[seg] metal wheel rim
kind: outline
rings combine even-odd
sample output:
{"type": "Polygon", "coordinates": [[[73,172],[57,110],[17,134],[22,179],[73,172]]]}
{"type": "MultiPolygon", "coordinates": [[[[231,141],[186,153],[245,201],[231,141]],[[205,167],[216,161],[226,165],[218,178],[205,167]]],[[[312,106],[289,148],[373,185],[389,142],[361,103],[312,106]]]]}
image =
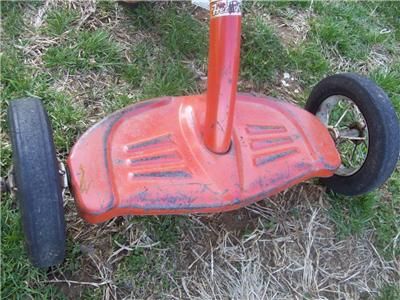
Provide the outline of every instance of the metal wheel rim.
{"type": "Polygon", "coordinates": [[[316,114],[317,118],[327,127],[335,143],[340,155],[342,164],[334,174],[341,176],[349,176],[353,175],[359,171],[363,165],[367,157],[369,149],[369,137],[366,119],[357,106],[350,98],[342,95],[334,95],[323,100],[316,114]]]}

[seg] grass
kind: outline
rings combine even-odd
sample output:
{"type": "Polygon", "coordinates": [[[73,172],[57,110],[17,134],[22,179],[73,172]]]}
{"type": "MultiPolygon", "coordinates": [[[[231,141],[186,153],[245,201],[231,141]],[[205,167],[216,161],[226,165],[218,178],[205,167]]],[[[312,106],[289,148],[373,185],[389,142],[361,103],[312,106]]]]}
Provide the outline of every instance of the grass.
{"type": "Polygon", "coordinates": [[[385,258],[397,257],[400,253],[400,249],[395,244],[395,238],[400,231],[400,223],[398,218],[400,211],[400,175],[399,170],[395,170],[392,176],[388,181],[384,190],[356,197],[347,197],[331,194],[331,205],[330,214],[336,225],[337,233],[339,238],[343,239],[353,235],[361,235],[368,230],[374,232],[374,245],[385,258]]]}
{"type": "Polygon", "coordinates": [[[49,12],[46,17],[47,26],[44,30],[44,34],[45,33],[51,36],[58,37],[71,28],[73,22],[77,20],[78,14],[72,10],[62,9],[60,10],[54,10],[49,12]]]}
{"type": "Polygon", "coordinates": [[[126,66],[122,71],[122,78],[126,80],[133,88],[138,88],[142,82],[143,76],[150,71],[152,58],[153,53],[149,53],[147,50],[152,46],[147,43],[142,43],[132,48],[131,53],[133,61],[126,66]]]}
{"type": "MultiPolygon", "coordinates": [[[[69,150],[77,134],[80,133],[79,128],[80,121],[84,116],[84,111],[78,106],[72,104],[72,99],[65,95],[51,88],[52,78],[44,73],[37,73],[28,66],[24,65],[20,55],[17,51],[9,54],[7,52],[1,55],[1,78],[3,86],[2,94],[2,98],[6,100],[16,98],[31,96],[42,98],[50,117],[54,131],[54,138],[56,145],[59,150],[64,152],[69,150]]],[[[7,126],[4,116],[1,121],[3,127],[7,126]]],[[[2,102],[2,108],[5,108],[6,102],[2,102]]],[[[1,111],[5,114],[5,109],[1,111]]]]}
{"type": "Polygon", "coordinates": [[[316,47],[314,43],[308,41],[303,43],[296,48],[290,50],[290,56],[291,62],[295,69],[299,70],[299,78],[305,85],[309,85],[316,82],[325,76],[324,75],[329,73],[329,64],[328,60],[324,57],[320,50],[316,47]]]}
{"type": "Polygon", "coordinates": [[[32,267],[26,255],[22,238],[22,229],[20,223],[20,218],[15,205],[14,201],[7,197],[1,201],[1,221],[2,239],[1,254],[2,260],[1,277],[1,291],[2,297],[9,299],[25,299],[31,297],[35,297],[53,299],[60,295],[56,287],[49,285],[38,285],[37,283],[47,279],[46,273],[32,267]],[[3,260],[5,257],[8,260],[3,260]]]}
{"type": "Polygon", "coordinates": [[[43,58],[48,68],[57,68],[73,72],[77,70],[92,70],[108,68],[117,66],[122,63],[120,50],[117,44],[111,40],[109,35],[107,32],[100,30],[94,31],[86,31],[75,33],[76,34],[71,33],[66,40],[61,45],[49,48],[43,58]]]}
{"type": "Polygon", "coordinates": [[[388,97],[389,96],[396,111],[398,117],[400,117],[400,87],[398,83],[400,79],[400,61],[399,61],[388,67],[386,70],[376,70],[372,72],[371,76],[384,91],[388,93],[388,97]]]}
{"type": "Polygon", "coordinates": [[[23,10],[24,4],[22,3],[3,2],[1,8],[1,13],[2,11],[1,18],[2,26],[6,31],[7,36],[10,38],[15,38],[19,36],[21,32],[23,32],[25,26],[23,16],[23,10]]]}
{"type": "MultiPolygon", "coordinates": [[[[29,67],[25,66],[21,57],[20,50],[12,51],[9,46],[5,46],[1,54],[0,59],[1,72],[2,94],[4,97],[4,99],[13,98],[19,97],[31,89],[32,83],[30,76],[29,67]]],[[[4,104],[3,100],[1,104],[4,104]]]]}
{"type": "Polygon", "coordinates": [[[54,132],[53,136],[56,147],[63,153],[69,151],[71,146],[75,140],[76,136],[83,133],[83,129],[85,125],[83,121],[85,119],[86,115],[85,111],[80,106],[74,105],[73,99],[62,93],[50,89],[39,95],[42,99],[46,99],[45,103],[51,122],[54,132]]]}
{"type": "Polygon", "coordinates": [[[259,86],[276,77],[278,72],[282,72],[288,60],[288,57],[286,51],[278,38],[271,28],[267,26],[261,19],[255,18],[244,23],[243,28],[244,36],[241,57],[241,75],[245,78],[254,82],[258,86],[259,86]]]}
{"type": "Polygon", "coordinates": [[[169,51],[178,57],[182,56],[191,59],[205,60],[208,48],[207,45],[207,37],[206,26],[187,14],[182,14],[178,11],[174,9],[168,9],[165,14],[160,18],[159,32],[164,45],[169,51]]]}
{"type": "Polygon", "coordinates": [[[361,10],[359,5],[355,7],[348,4],[340,5],[332,4],[328,9],[323,5],[317,5],[318,11],[323,12],[321,16],[316,17],[311,24],[311,32],[317,40],[318,38],[324,47],[337,50],[338,54],[349,58],[350,59],[365,59],[369,52],[371,46],[382,41],[378,41],[379,36],[375,34],[376,30],[370,26],[365,26],[365,12],[361,10]],[[352,39],[352,37],[357,37],[356,39],[352,39]]]}
{"type": "MultiPolygon", "coordinates": [[[[294,297],[281,291],[295,292],[300,283],[299,294],[320,297],[315,292],[320,287],[307,287],[305,277],[289,267],[294,261],[302,266],[309,258],[302,252],[308,244],[302,230],[312,226],[311,211],[303,205],[310,202],[313,210],[328,196],[318,194],[319,188],[314,186],[304,192],[304,185],[269,199],[266,206],[249,218],[246,210],[239,210],[235,216],[248,216],[242,220],[255,220],[256,225],[247,227],[242,238],[225,229],[226,223],[219,224],[219,216],[180,218],[172,216],[165,217],[119,218],[103,225],[89,226],[80,220],[70,199],[65,205],[68,224],[68,257],[63,266],[54,270],[37,270],[31,267],[25,253],[18,211],[14,200],[6,196],[1,200],[1,292],[4,298],[32,298],[55,299],[72,298],[99,299],[108,293],[116,298],[131,297],[141,298],[145,295],[166,298],[171,294],[179,298],[213,298],[213,293],[225,293],[223,298],[234,298],[235,285],[240,278],[243,292],[257,283],[268,288],[264,295],[276,292],[283,298],[294,297]],[[71,289],[64,283],[47,283],[64,277],[77,282],[112,282],[96,286],[74,284],[71,289]],[[280,280],[280,286],[270,280],[262,281],[266,273],[254,274],[257,262],[280,280]],[[301,280],[286,286],[287,278],[301,280]],[[131,245],[132,250],[124,250],[120,245],[131,245]],[[290,252],[297,254],[289,258],[284,255],[290,252]],[[253,278],[247,282],[244,278],[253,274],[253,278]],[[292,199],[300,199],[295,207],[292,199]]],[[[108,1],[84,6],[81,2],[51,4],[42,16],[42,25],[35,29],[32,24],[42,6],[40,2],[7,2],[1,2],[2,33],[0,61],[1,71],[1,174],[5,175],[11,164],[11,150],[7,135],[6,108],[10,99],[29,96],[42,97],[51,120],[57,150],[60,157],[65,158],[77,137],[106,114],[143,99],[165,95],[178,95],[204,92],[207,54],[207,24],[200,13],[186,3],[147,3],[132,9],[108,1]]],[[[243,26],[241,62],[241,90],[269,94],[303,103],[311,87],[324,76],[338,72],[356,71],[370,76],[388,93],[400,117],[400,73],[399,24],[400,6],[393,2],[267,2],[247,3],[243,26]],[[286,72],[295,78],[289,87],[281,86],[281,79],[286,72]]],[[[400,173],[398,169],[385,186],[375,193],[355,198],[349,198],[330,195],[328,213],[321,209],[321,220],[314,224],[329,243],[319,240],[309,247],[322,253],[334,245],[341,245],[341,240],[359,241],[368,236],[387,264],[400,254],[393,242],[399,231],[400,173]]],[[[360,277],[355,275],[347,283],[324,277],[327,282],[351,294],[326,294],[331,298],[359,295],[360,277]]],[[[398,299],[398,287],[393,283],[396,279],[393,274],[385,287],[371,287],[371,295],[386,299],[398,299]]],[[[318,275],[346,273],[347,267],[364,258],[349,255],[347,265],[341,269],[331,267],[318,275]]],[[[378,274],[371,274],[371,278],[381,280],[378,274]]],[[[326,257],[338,255],[329,251],[326,257]]],[[[325,261],[315,266],[325,266],[325,261]]],[[[362,253],[369,253],[367,246],[362,253]]]]}
{"type": "Polygon", "coordinates": [[[370,223],[375,214],[375,209],[379,198],[376,193],[371,193],[366,195],[355,197],[348,197],[337,195],[332,195],[332,205],[331,214],[332,218],[335,222],[339,238],[342,239],[348,236],[359,234],[363,233],[370,223]]]}
{"type": "Polygon", "coordinates": [[[163,95],[176,95],[185,94],[189,92],[194,90],[194,77],[193,72],[180,62],[179,61],[175,61],[165,56],[165,59],[158,62],[157,67],[153,71],[153,76],[152,80],[145,84],[143,88],[143,96],[146,98],[152,98],[159,97],[163,95]]]}
{"type": "Polygon", "coordinates": [[[170,289],[172,282],[168,275],[173,267],[168,260],[163,259],[154,249],[150,250],[139,248],[132,251],[129,256],[126,256],[119,266],[116,275],[116,279],[122,287],[128,291],[135,289],[135,293],[144,295],[147,294],[150,288],[155,294],[159,294],[170,289]]]}
{"type": "Polygon", "coordinates": [[[167,7],[160,11],[155,15],[152,10],[152,4],[147,4],[139,7],[129,12],[130,20],[136,28],[150,32],[156,33],[161,41],[163,46],[170,52],[168,53],[176,58],[185,58],[195,60],[204,61],[206,57],[208,48],[207,43],[207,27],[201,22],[186,13],[182,13],[182,8],[176,7],[167,7]]]}
{"type": "MultiPolygon", "coordinates": [[[[139,247],[131,249],[119,264],[115,273],[115,279],[121,287],[127,293],[133,292],[144,297],[151,296],[150,291],[155,294],[161,294],[168,291],[174,283],[171,274],[177,279],[178,267],[175,259],[178,254],[176,250],[176,246],[182,233],[182,229],[183,222],[182,218],[170,216],[161,216],[159,217],[147,217],[135,218],[132,222],[133,226],[139,226],[143,227],[142,236],[146,236],[146,239],[150,240],[156,245],[152,248],[144,247],[146,248],[139,247]]],[[[125,244],[129,242],[125,236],[120,235],[116,237],[119,243],[125,244]]]]}
{"type": "Polygon", "coordinates": [[[183,224],[183,220],[179,217],[169,216],[162,216],[155,218],[144,218],[143,220],[145,224],[146,230],[153,241],[157,241],[160,243],[160,247],[163,248],[176,244],[180,236],[180,228],[183,224]]]}
{"type": "Polygon", "coordinates": [[[398,285],[387,285],[381,289],[380,293],[377,299],[380,300],[392,300],[399,299],[400,295],[400,286],[398,285]]]}

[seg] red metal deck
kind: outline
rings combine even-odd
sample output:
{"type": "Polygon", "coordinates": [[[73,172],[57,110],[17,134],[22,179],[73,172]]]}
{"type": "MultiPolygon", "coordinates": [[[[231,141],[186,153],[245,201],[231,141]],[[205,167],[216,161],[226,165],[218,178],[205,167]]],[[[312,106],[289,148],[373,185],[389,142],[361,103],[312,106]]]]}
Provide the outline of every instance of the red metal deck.
{"type": "Polygon", "coordinates": [[[86,132],[72,149],[68,162],[72,188],[80,213],[88,222],[98,223],[119,215],[183,214],[188,213],[228,211],[247,205],[309,178],[331,176],[340,164],[339,155],[327,130],[319,120],[309,113],[291,104],[276,101],[271,98],[261,98],[238,93],[233,126],[232,142],[229,152],[225,154],[216,154],[207,149],[203,141],[206,99],[206,95],[198,95],[182,97],[166,97],[147,101],[132,105],[109,116],[86,132]]]}

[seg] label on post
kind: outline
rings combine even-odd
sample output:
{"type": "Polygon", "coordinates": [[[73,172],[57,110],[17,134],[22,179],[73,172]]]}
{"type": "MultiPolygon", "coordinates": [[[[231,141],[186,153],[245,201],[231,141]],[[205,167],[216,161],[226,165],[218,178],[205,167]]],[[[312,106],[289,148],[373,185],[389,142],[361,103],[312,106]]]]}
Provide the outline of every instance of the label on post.
{"type": "Polygon", "coordinates": [[[242,0],[211,0],[210,3],[210,17],[212,18],[226,16],[240,16],[241,12],[242,0]]]}

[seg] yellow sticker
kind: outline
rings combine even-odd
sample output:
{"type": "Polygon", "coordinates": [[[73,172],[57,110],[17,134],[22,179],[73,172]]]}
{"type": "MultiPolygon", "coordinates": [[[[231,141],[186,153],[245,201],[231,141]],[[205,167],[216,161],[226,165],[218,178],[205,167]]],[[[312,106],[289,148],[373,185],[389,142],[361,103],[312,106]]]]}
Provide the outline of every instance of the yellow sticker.
{"type": "Polygon", "coordinates": [[[240,16],[241,14],[241,10],[242,0],[211,0],[210,5],[210,12],[211,18],[217,17],[228,16],[240,16]]]}

